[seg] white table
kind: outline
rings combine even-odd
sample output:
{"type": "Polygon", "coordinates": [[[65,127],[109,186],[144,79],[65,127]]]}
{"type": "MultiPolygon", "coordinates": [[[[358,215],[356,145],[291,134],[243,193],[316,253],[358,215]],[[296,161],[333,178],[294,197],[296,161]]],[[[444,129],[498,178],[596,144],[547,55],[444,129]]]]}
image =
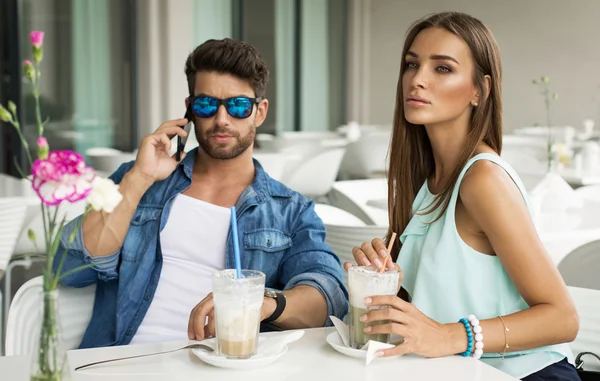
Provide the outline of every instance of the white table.
{"type": "MultiPolygon", "coordinates": [[[[375,359],[369,366],[365,366],[364,359],[353,359],[337,352],[325,341],[326,335],[335,330],[332,328],[308,329],[300,340],[290,344],[288,352],[278,361],[266,367],[249,371],[239,371],[217,368],[204,363],[190,351],[181,351],[168,354],[97,365],[71,374],[71,381],[104,380],[118,381],[189,380],[234,380],[255,381],[278,380],[283,381],[316,380],[338,381],[370,380],[377,381],[397,379],[407,380],[484,381],[514,381],[515,379],[478,360],[457,356],[435,359],[426,359],[416,356],[406,356],[389,359],[375,359]]],[[[185,343],[164,343],[69,351],[68,358],[70,370],[83,364],[115,357],[147,353],[176,348],[185,343]]],[[[0,374],[5,375],[8,370],[25,366],[27,357],[4,358],[0,365],[0,374]]],[[[11,381],[28,380],[23,376],[15,373],[11,381]]]]}

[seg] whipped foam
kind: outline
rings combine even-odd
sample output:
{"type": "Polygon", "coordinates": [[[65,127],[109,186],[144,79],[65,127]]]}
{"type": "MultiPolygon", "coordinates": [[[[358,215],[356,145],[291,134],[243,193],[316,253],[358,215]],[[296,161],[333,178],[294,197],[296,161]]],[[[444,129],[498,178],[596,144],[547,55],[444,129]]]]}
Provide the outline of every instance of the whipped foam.
{"type": "Polygon", "coordinates": [[[349,269],[348,274],[349,294],[350,304],[356,307],[365,308],[364,302],[364,298],[379,295],[396,295],[398,291],[399,277],[400,273],[398,271],[389,269],[382,273],[371,267],[353,267],[349,269]]]}

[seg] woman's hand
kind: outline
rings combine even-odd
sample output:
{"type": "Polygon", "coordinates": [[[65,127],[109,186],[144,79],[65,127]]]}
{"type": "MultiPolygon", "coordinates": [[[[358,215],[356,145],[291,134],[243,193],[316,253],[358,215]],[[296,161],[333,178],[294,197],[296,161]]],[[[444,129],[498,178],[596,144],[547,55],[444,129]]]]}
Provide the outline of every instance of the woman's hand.
{"type": "Polygon", "coordinates": [[[378,351],[377,356],[385,357],[412,353],[426,357],[439,357],[456,354],[466,350],[468,341],[466,332],[462,324],[441,324],[428,317],[411,304],[404,301],[396,296],[390,295],[383,295],[364,299],[366,307],[379,306],[388,306],[390,307],[370,311],[361,317],[361,321],[366,323],[376,321],[388,321],[389,323],[365,327],[365,333],[372,334],[394,334],[404,338],[404,342],[393,348],[378,351]]]}
{"type": "MultiPolygon", "coordinates": [[[[386,257],[390,256],[383,242],[380,238],[376,238],[369,242],[365,242],[359,247],[353,247],[352,252],[354,259],[359,266],[373,266],[377,269],[381,269],[386,261],[386,257]]],[[[393,269],[398,267],[389,257],[386,264],[386,268],[393,269]]],[[[354,264],[347,262],[343,264],[346,270],[354,264]]]]}

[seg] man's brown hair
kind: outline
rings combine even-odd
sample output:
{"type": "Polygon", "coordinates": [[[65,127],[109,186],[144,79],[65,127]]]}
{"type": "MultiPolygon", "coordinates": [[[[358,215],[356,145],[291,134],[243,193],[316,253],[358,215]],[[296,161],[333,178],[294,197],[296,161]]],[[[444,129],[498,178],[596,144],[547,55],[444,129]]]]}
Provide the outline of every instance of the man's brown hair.
{"type": "Polygon", "coordinates": [[[222,74],[229,74],[248,82],[253,89],[256,97],[265,97],[266,89],[269,76],[269,72],[265,63],[256,49],[251,45],[245,42],[233,39],[228,38],[220,40],[210,39],[200,45],[188,56],[185,66],[185,73],[187,77],[188,86],[190,95],[194,95],[195,81],[195,77],[196,73],[201,71],[210,72],[216,72],[222,74]]]}

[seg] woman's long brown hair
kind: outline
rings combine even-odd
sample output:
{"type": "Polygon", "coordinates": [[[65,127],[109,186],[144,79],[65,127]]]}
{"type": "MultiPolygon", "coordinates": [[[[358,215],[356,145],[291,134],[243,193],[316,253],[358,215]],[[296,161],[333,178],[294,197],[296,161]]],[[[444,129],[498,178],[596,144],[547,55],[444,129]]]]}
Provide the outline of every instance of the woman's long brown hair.
{"type": "MultiPolygon", "coordinates": [[[[466,14],[453,12],[445,12],[433,15],[415,22],[407,33],[402,53],[397,89],[391,145],[389,154],[390,160],[388,172],[388,196],[389,226],[386,242],[390,240],[392,232],[402,233],[413,216],[412,206],[417,193],[427,179],[434,173],[435,167],[431,145],[424,126],[409,123],[404,116],[404,103],[402,87],[402,80],[406,67],[405,57],[418,33],[427,28],[443,28],[463,39],[470,48],[474,64],[474,83],[480,95],[479,105],[474,107],[467,141],[459,163],[452,173],[449,179],[443,186],[432,207],[428,208],[429,213],[441,207],[439,217],[447,210],[451,194],[460,173],[466,163],[474,154],[479,145],[484,142],[497,153],[501,152],[502,138],[501,61],[498,46],[490,30],[480,21],[466,14]],[[491,76],[491,89],[486,98],[485,75],[491,76]]],[[[398,242],[391,251],[392,259],[397,260],[401,246],[398,242]]]]}

